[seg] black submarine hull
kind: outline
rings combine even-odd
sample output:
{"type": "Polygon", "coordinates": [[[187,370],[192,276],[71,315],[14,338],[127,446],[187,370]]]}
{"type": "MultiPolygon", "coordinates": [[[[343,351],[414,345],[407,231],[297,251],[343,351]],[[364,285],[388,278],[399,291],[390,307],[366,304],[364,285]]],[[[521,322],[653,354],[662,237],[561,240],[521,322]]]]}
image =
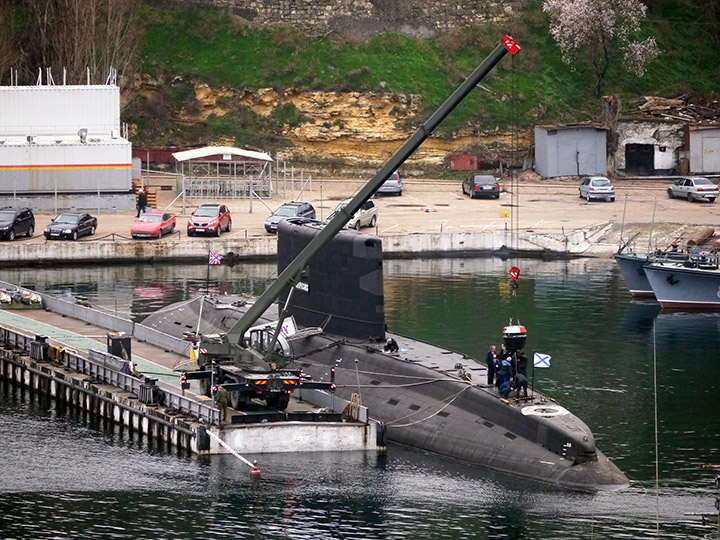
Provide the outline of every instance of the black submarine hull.
{"type": "MultiPolygon", "coordinates": [[[[568,487],[612,488],[628,486],[628,480],[620,470],[596,448],[592,431],[579,418],[541,394],[532,393],[532,399],[503,400],[495,388],[474,381],[487,381],[486,368],[471,357],[410,338],[394,335],[401,348],[400,354],[392,355],[381,352],[387,335],[384,312],[382,240],[378,237],[345,230],[328,243],[307,266],[293,288],[293,294],[287,302],[291,288],[287,286],[280,296],[280,302],[302,327],[322,327],[326,333],[293,341],[293,357],[313,377],[324,377],[333,366],[340,396],[349,400],[352,393],[360,394],[372,417],[386,424],[388,440],[518,475],[539,479],[568,487]]],[[[278,230],[278,272],[282,271],[323,228],[323,224],[293,219],[280,223],[278,230]]],[[[516,340],[520,349],[526,341],[523,328],[522,338],[516,340]]]]}
{"type": "MultiPolygon", "coordinates": [[[[494,387],[482,383],[487,380],[486,367],[472,357],[418,340],[387,332],[384,324],[382,276],[382,247],[380,239],[352,231],[342,231],[319,254],[298,280],[288,307],[299,328],[324,327],[323,332],[290,339],[292,367],[301,368],[315,380],[330,382],[333,368],[337,395],[348,400],[358,393],[373,420],[384,423],[389,441],[511,474],[542,481],[566,488],[590,490],[621,489],[630,484],[621,470],[597,448],[592,432],[584,422],[548,397],[531,390],[531,399],[503,399],[494,387]],[[383,347],[386,337],[393,337],[401,346],[398,354],[384,353],[383,347]]],[[[197,324],[202,298],[160,310],[142,323],[172,336],[197,324]]],[[[251,305],[231,305],[221,297],[204,301],[200,331],[205,334],[228,331],[244,314],[251,305]]],[[[279,226],[278,263],[280,268],[323,226],[317,223],[283,222],[279,226]]],[[[277,308],[270,308],[256,324],[269,324],[278,319],[277,308]]],[[[284,307],[289,288],[278,304],[284,307]]]]}
{"type": "MultiPolygon", "coordinates": [[[[333,367],[335,372],[336,395],[347,400],[359,394],[372,419],[385,424],[387,440],[396,443],[518,476],[530,478],[566,488],[588,490],[621,489],[629,485],[628,479],[596,446],[591,430],[577,417],[547,397],[531,390],[533,398],[529,400],[502,399],[495,387],[477,382],[486,380],[486,367],[472,357],[397,334],[389,334],[401,345],[402,353],[389,355],[376,340],[358,340],[325,333],[290,340],[294,367],[301,368],[316,381],[330,381],[333,367]]],[[[169,306],[148,317],[142,324],[181,339],[179,332],[197,323],[202,297],[169,306]]],[[[248,305],[230,305],[231,298],[204,299],[201,328],[204,333],[220,332],[232,326],[247,310],[248,305]]],[[[272,309],[257,324],[268,324],[277,319],[276,311],[272,309]]]]}
{"type": "Polygon", "coordinates": [[[398,335],[392,335],[405,351],[401,356],[387,354],[374,344],[353,344],[327,336],[315,336],[292,342],[296,363],[315,378],[327,380],[329,369],[334,367],[338,396],[350,400],[353,393],[359,394],[371,417],[385,424],[388,440],[405,445],[516,475],[540,480],[568,488],[587,489],[616,489],[628,486],[628,480],[620,470],[596,448],[591,430],[577,417],[544,396],[536,394],[532,400],[518,401],[501,399],[495,388],[473,382],[486,378],[485,370],[472,358],[398,335]],[[474,373],[470,381],[463,379],[454,368],[460,363],[464,373],[474,373]],[[424,366],[423,356],[438,360],[437,367],[424,366]]]}

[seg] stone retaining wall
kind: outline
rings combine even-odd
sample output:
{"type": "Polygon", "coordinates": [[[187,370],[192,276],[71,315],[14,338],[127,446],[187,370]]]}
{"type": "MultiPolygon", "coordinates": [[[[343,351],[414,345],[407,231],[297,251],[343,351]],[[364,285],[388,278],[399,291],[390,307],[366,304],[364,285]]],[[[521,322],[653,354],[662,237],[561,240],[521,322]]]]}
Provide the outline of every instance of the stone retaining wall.
{"type": "Polygon", "coordinates": [[[501,22],[516,14],[524,6],[528,4],[528,0],[516,0],[505,2],[493,0],[460,0],[449,2],[441,0],[319,0],[155,0],[151,4],[171,9],[188,8],[196,6],[226,10],[251,22],[258,24],[281,23],[296,27],[312,35],[319,35],[333,31],[345,36],[366,39],[381,32],[391,32],[421,38],[431,38],[455,28],[501,22]]]}

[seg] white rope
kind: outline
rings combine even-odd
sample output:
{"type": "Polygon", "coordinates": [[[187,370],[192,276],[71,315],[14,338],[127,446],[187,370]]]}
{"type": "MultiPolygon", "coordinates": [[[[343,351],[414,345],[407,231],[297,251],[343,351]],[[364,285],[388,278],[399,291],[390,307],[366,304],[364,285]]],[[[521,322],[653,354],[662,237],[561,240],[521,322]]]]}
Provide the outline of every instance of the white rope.
{"type": "Polygon", "coordinates": [[[209,430],[206,430],[207,434],[212,438],[218,442],[221,446],[229,451],[234,456],[242,461],[251,468],[255,468],[255,464],[251,462],[242,456],[233,449],[225,442],[216,435],[216,434],[209,430]]]}
{"type": "Polygon", "coordinates": [[[393,388],[400,388],[420,386],[433,383],[440,382],[459,382],[455,379],[446,378],[444,379],[426,379],[422,381],[412,383],[392,385],[374,385],[370,384],[362,385],[353,384],[351,385],[336,385],[336,388],[378,388],[382,389],[393,388]]]}
{"type": "Polygon", "coordinates": [[[396,428],[408,427],[423,422],[432,418],[441,412],[455,401],[460,395],[472,386],[468,386],[454,395],[434,403],[424,408],[403,417],[401,417],[386,423],[387,426],[392,425],[396,428]],[[408,418],[447,400],[450,399],[442,408],[425,418],[407,424],[397,425],[393,425],[394,422],[408,418]]]}
{"type": "Polygon", "coordinates": [[[653,320],[653,375],[654,395],[655,449],[655,477],[656,499],[656,537],[659,537],[659,455],[658,432],[658,413],[657,390],[657,366],[655,324],[655,320],[653,320]]]}

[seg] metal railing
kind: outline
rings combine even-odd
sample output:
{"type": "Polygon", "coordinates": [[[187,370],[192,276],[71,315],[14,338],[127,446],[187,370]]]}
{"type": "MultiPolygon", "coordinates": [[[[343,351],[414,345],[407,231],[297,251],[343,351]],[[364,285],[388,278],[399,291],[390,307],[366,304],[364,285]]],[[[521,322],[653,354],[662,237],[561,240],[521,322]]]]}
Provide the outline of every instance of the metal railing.
{"type": "MultiPolygon", "coordinates": [[[[100,382],[111,385],[141,397],[145,392],[144,385],[152,386],[154,382],[150,384],[136,377],[121,372],[124,360],[108,353],[93,349],[89,351],[88,358],[83,357],[76,351],[68,349],[62,349],[62,354],[52,360],[59,365],[89,376],[100,382]]],[[[218,424],[220,411],[208,405],[175,393],[167,389],[157,387],[157,402],[162,405],[196,417],[200,420],[213,424],[218,424]]],[[[0,342],[13,348],[28,353],[34,352],[33,356],[38,356],[32,344],[37,344],[39,336],[31,337],[0,325],[0,342]]],[[[48,358],[35,358],[35,360],[48,360],[48,358]]]]}

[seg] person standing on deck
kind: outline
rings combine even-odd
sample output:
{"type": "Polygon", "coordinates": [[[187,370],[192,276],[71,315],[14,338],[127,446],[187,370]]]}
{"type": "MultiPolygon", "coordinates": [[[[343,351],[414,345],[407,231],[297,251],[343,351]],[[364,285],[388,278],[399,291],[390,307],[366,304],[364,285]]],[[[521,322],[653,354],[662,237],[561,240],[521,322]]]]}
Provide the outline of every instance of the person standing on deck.
{"type": "Polygon", "coordinates": [[[496,348],[495,344],[491,346],[486,355],[486,363],[488,372],[487,379],[487,384],[491,386],[494,382],[495,370],[495,363],[497,359],[496,348]]]}
{"type": "Polygon", "coordinates": [[[221,422],[226,420],[227,412],[227,408],[229,400],[229,396],[228,392],[224,387],[220,386],[218,389],[215,402],[217,406],[220,411],[220,420],[221,422]]]}

